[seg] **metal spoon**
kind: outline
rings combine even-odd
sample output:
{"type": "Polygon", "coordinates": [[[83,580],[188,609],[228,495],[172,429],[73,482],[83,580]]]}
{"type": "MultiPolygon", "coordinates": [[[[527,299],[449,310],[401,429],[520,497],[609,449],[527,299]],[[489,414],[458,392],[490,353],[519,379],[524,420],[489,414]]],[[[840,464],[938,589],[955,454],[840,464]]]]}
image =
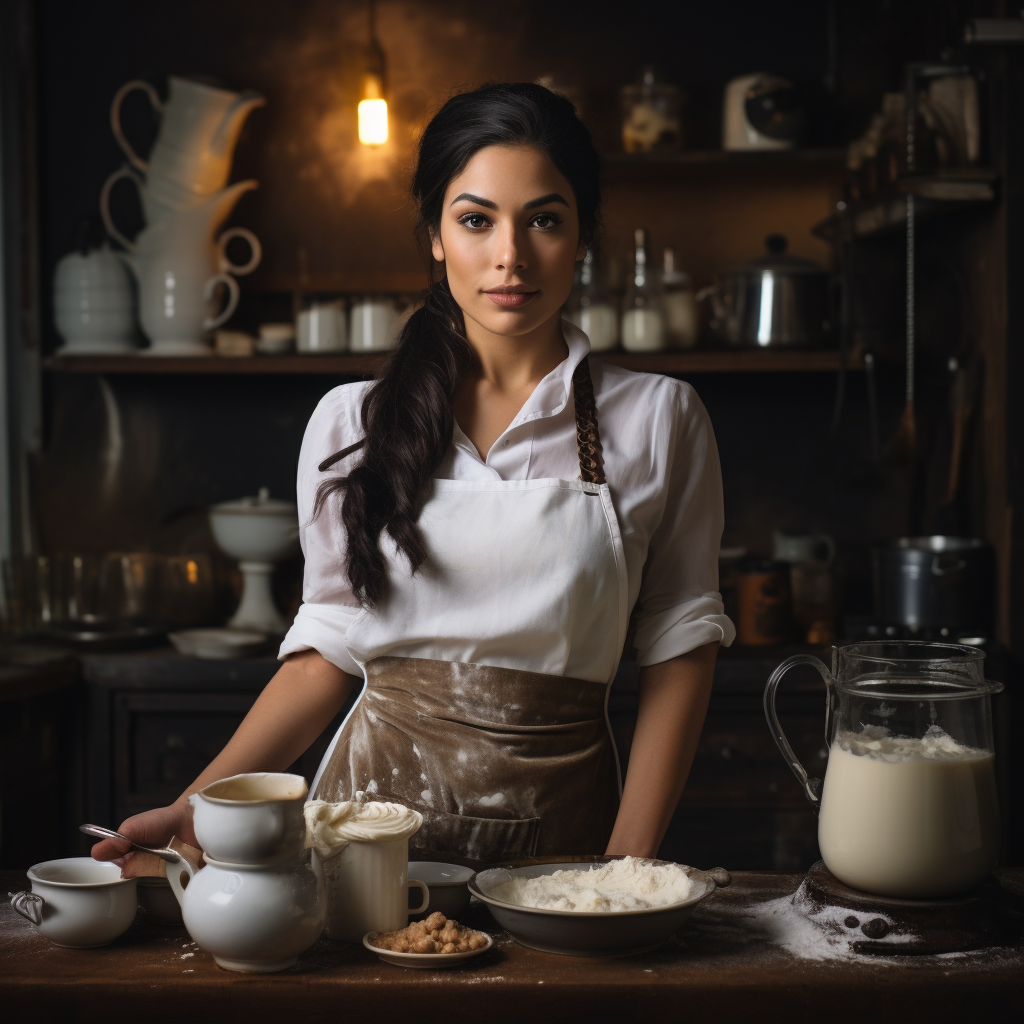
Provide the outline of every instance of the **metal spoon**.
{"type": "Polygon", "coordinates": [[[103,839],[118,839],[129,843],[132,850],[153,854],[168,862],[175,863],[182,859],[176,852],[168,848],[152,848],[140,845],[133,842],[121,833],[93,824],[85,824],[80,826],[80,831],[88,835],[103,839]]]}

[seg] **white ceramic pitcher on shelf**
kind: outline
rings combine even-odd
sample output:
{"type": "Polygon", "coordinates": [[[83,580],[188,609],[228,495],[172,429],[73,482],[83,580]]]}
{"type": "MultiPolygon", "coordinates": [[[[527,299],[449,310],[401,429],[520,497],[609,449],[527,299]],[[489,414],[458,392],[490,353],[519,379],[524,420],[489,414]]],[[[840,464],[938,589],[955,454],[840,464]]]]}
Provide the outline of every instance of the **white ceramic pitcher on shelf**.
{"type": "Polygon", "coordinates": [[[228,320],[238,304],[239,292],[234,276],[248,274],[257,268],[262,255],[260,243],[252,231],[239,227],[215,235],[243,193],[258,187],[253,179],[232,185],[193,208],[166,216],[143,231],[133,243],[108,223],[108,229],[129,252],[122,257],[135,275],[139,288],[139,317],[143,330],[153,346],[142,354],[157,356],[200,356],[212,354],[204,335],[228,320]],[[243,264],[233,264],[226,255],[226,244],[235,238],[244,238],[251,248],[250,260],[243,264]],[[219,313],[212,316],[209,306],[219,285],[226,289],[226,303],[219,313]]]}
{"type": "MultiPolygon", "coordinates": [[[[228,181],[235,147],[244,122],[251,111],[265,104],[265,98],[250,90],[237,93],[192,79],[170,76],[168,102],[162,102],[153,86],[142,80],[131,81],[118,90],[111,107],[111,125],[115,138],[135,170],[146,175],[140,187],[147,222],[153,222],[169,212],[184,209],[221,190],[228,181]],[[147,162],[139,156],[124,136],[120,122],[120,109],[124,98],[135,89],[144,91],[155,110],[163,115],[160,132],[147,162]]],[[[126,174],[122,168],[109,178],[105,189],[126,174]]]]}

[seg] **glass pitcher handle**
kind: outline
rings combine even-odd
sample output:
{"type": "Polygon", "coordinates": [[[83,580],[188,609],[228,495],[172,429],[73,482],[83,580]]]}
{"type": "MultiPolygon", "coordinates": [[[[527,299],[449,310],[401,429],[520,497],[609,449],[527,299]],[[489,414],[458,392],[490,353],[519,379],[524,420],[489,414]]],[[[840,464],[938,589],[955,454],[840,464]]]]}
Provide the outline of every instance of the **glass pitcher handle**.
{"type": "Polygon", "coordinates": [[[832,676],[827,666],[819,658],[809,655],[795,655],[783,661],[774,671],[769,679],[764,692],[764,710],[772,736],[782,755],[800,783],[806,795],[816,812],[819,811],[822,780],[809,777],[807,772],[795,754],[785,734],[777,714],[775,703],[777,689],[787,671],[797,665],[811,665],[821,674],[828,690],[828,707],[831,708],[831,698],[832,676]]]}

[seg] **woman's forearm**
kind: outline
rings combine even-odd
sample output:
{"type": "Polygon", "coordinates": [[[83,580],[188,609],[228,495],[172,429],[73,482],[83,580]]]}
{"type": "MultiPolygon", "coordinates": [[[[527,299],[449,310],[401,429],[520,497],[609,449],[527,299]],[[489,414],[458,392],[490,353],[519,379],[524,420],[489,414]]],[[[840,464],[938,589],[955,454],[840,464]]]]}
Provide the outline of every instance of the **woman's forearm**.
{"type": "Polygon", "coordinates": [[[352,689],[359,681],[327,661],[317,651],[307,650],[289,657],[263,690],[239,727],[220,753],[182,795],[182,799],[214,781],[237,774],[256,771],[282,771],[304,752],[338,713],[352,689]]]}
{"type": "Polygon", "coordinates": [[[705,645],[669,661],[641,669],[639,709],[619,811],[606,853],[651,857],[656,855],[682,792],[693,761],[709,702],[718,643],[705,645]]]}

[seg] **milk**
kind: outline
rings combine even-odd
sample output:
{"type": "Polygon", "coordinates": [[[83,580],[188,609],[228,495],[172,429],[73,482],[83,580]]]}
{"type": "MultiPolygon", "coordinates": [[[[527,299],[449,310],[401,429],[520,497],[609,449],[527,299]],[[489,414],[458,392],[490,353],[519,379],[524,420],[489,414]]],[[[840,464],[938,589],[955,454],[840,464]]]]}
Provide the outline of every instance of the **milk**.
{"type": "Polygon", "coordinates": [[[622,321],[622,345],[628,351],[656,351],[664,348],[664,323],[659,311],[643,308],[635,308],[625,311],[622,321]]]}
{"type": "Polygon", "coordinates": [[[580,307],[577,324],[588,337],[593,351],[602,351],[614,348],[618,342],[619,334],[618,316],[612,307],[604,302],[580,307]]]}
{"type": "Polygon", "coordinates": [[[941,898],[959,895],[978,885],[996,864],[998,843],[998,814],[992,752],[963,747],[934,725],[922,739],[896,738],[884,735],[884,730],[870,728],[860,733],[840,732],[831,747],[822,796],[818,840],[825,865],[839,880],[857,890],[899,898],[941,898]]]}

